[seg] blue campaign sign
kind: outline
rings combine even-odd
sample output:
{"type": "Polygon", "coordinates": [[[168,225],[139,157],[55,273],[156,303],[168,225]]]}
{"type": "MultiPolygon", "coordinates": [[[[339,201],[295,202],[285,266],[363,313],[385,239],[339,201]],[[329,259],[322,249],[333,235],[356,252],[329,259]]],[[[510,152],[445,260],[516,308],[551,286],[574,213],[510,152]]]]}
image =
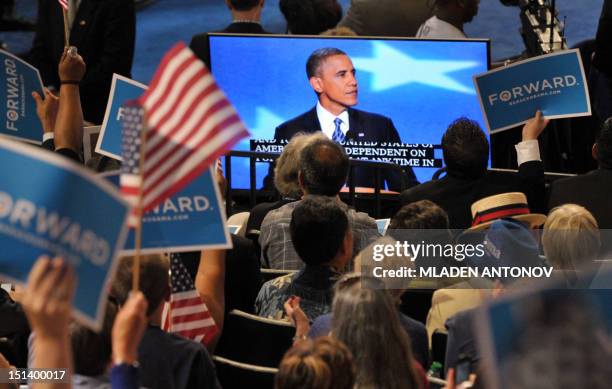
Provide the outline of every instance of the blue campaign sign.
{"type": "Polygon", "coordinates": [[[129,206],[114,187],[104,180],[94,176],[87,170],[58,155],[31,146],[8,140],[0,140],[0,164],[4,169],[0,177],[0,279],[4,276],[13,281],[25,282],[32,266],[40,255],[59,255],[75,266],[78,282],[75,298],[75,316],[93,328],[101,328],[108,287],[112,279],[116,265],[116,257],[126,238],[125,220],[129,210],[129,206]]]}
{"type": "Polygon", "coordinates": [[[544,116],[548,118],[561,118],[583,116],[589,116],[591,112],[588,89],[580,56],[578,50],[569,50],[533,58],[479,75],[473,76],[482,109],[489,132],[493,133],[509,129],[525,122],[534,115],[537,110],[541,110],[544,116]]]}
{"type": "Polygon", "coordinates": [[[36,91],[43,97],[43,85],[38,70],[28,63],[5,51],[0,50],[0,84],[2,88],[0,92],[0,134],[15,139],[32,143],[40,144],[43,132],[42,126],[36,114],[36,104],[30,93],[36,91]]]}
{"type": "Polygon", "coordinates": [[[119,160],[121,160],[122,120],[122,106],[127,101],[135,99],[141,96],[147,88],[147,86],[117,74],[113,74],[111,88],[105,114],[96,146],[95,151],[100,154],[119,160]]]}
{"type": "MultiPolygon", "coordinates": [[[[208,170],[184,189],[144,215],[142,223],[142,237],[141,252],[146,253],[196,251],[208,248],[231,248],[231,242],[225,216],[223,203],[211,170],[208,170]]],[[[124,253],[129,254],[134,252],[135,235],[133,229],[129,234],[125,246],[124,253]]],[[[117,172],[102,174],[117,186],[119,182],[117,172]]]]}

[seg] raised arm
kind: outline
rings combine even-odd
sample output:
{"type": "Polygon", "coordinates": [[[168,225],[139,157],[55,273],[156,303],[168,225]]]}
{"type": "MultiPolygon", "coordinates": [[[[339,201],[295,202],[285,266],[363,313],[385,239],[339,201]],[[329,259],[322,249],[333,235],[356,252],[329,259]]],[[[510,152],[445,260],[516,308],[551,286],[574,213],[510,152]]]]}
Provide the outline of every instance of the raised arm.
{"type": "MultiPolygon", "coordinates": [[[[40,257],[31,270],[22,303],[35,336],[34,345],[34,368],[55,369],[67,369],[67,377],[71,376],[73,371],[71,349],[69,337],[69,325],[76,282],[76,278],[72,267],[60,258],[50,259],[46,257],[40,257]]],[[[31,388],[36,389],[47,389],[72,388],[71,383],[32,383],[31,388]]]]}
{"type": "Polygon", "coordinates": [[[83,113],[81,107],[79,88],[79,84],[83,77],[86,69],[85,64],[81,56],[76,53],[72,53],[67,49],[65,49],[60,61],[59,68],[59,74],[61,82],[59,102],[59,108],[55,128],[55,143],[56,151],[65,150],[70,150],[78,155],[80,152],[82,141],[83,113]]]}

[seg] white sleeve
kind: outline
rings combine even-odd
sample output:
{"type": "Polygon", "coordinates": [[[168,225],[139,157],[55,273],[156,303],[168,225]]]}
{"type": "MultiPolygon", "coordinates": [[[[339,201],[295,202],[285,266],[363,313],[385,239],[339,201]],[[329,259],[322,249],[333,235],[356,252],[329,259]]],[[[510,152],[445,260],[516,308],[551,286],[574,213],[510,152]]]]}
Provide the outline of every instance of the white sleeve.
{"type": "Polygon", "coordinates": [[[525,162],[534,161],[541,161],[539,146],[538,140],[530,140],[526,141],[522,141],[515,145],[515,147],[517,154],[517,162],[519,166],[525,162]]]}

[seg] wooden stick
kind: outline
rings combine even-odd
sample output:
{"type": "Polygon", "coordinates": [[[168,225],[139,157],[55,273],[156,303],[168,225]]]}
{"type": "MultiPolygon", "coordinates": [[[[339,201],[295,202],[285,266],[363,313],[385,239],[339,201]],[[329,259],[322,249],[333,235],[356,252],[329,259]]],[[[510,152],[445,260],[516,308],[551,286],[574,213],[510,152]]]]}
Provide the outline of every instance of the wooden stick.
{"type": "Polygon", "coordinates": [[[64,29],[64,33],[65,47],[71,46],[70,45],[69,39],[70,37],[70,27],[69,23],[68,12],[67,10],[62,8],[63,12],[64,29]]]}
{"type": "Polygon", "coordinates": [[[146,132],[145,119],[143,114],[142,131],[141,129],[140,139],[139,172],[141,179],[139,190],[136,214],[138,219],[135,234],[135,255],[132,272],[133,275],[132,280],[132,290],[135,292],[139,290],[140,270],[141,243],[142,241],[142,227],[143,205],[144,166],[145,162],[145,152],[146,132]]]}

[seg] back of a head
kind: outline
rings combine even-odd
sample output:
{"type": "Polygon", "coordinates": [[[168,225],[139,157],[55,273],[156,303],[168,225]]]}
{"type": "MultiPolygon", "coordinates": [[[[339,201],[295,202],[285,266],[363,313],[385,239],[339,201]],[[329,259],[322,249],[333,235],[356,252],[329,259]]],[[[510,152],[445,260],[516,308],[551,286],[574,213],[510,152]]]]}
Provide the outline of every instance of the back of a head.
{"type": "Polygon", "coordinates": [[[254,8],[259,5],[261,0],[229,0],[229,2],[232,8],[238,11],[245,11],[250,10],[254,8]]]}
{"type": "Polygon", "coordinates": [[[317,35],[324,31],[336,26],[342,17],[342,8],[337,0],[280,0],[279,5],[281,11],[287,22],[288,29],[292,34],[313,35],[317,35]]]}
{"type": "Polygon", "coordinates": [[[96,377],[105,374],[111,360],[112,346],[111,332],[118,309],[117,305],[109,300],[106,306],[106,310],[102,330],[97,333],[75,322],[71,324],[70,333],[71,346],[74,358],[74,372],[77,374],[90,377],[96,377]]]}
{"type": "Polygon", "coordinates": [[[464,117],[462,117],[451,123],[444,134],[441,141],[443,153],[444,162],[449,172],[469,177],[477,177],[483,175],[486,171],[488,163],[489,153],[489,144],[484,133],[477,122],[464,117]]]}
{"type": "Polygon", "coordinates": [[[610,117],[603,124],[596,142],[597,152],[597,158],[599,165],[603,168],[612,169],[612,117],[610,117]]]}
{"type": "Polygon", "coordinates": [[[443,209],[431,201],[427,200],[421,200],[403,206],[391,219],[388,229],[449,229],[449,224],[448,215],[443,209]]]}
{"type": "Polygon", "coordinates": [[[347,215],[336,200],[327,197],[317,196],[308,196],[299,203],[293,210],[290,225],[290,233],[293,245],[300,258],[308,265],[315,266],[328,263],[334,259],[341,248],[349,227],[347,215]]]}
{"type": "Polygon", "coordinates": [[[336,287],[332,309],[333,315],[331,332],[353,352],[356,370],[356,387],[369,387],[381,389],[392,388],[418,388],[416,377],[412,365],[413,359],[409,337],[401,326],[395,304],[390,294],[379,279],[352,274],[339,279],[336,287]]]}
{"type": "Polygon", "coordinates": [[[298,177],[298,173],[300,169],[300,159],[301,153],[304,147],[311,142],[317,139],[324,139],[325,135],[321,132],[317,132],[312,134],[298,133],[292,137],[289,143],[285,145],[279,158],[277,159],[274,171],[274,182],[277,189],[282,196],[296,199],[302,196],[302,192],[299,186],[298,177]]]}
{"type": "MultiPolygon", "coordinates": [[[[164,254],[145,255],[140,257],[140,282],[139,289],[144,295],[148,303],[147,316],[149,316],[164,302],[170,291],[169,260],[164,254]]],[[[124,304],[127,299],[132,288],[132,270],[134,261],[134,257],[128,256],[120,259],[114,282],[112,286],[111,294],[120,304],[124,304]]]]}
{"type": "Polygon", "coordinates": [[[566,204],[551,210],[544,226],[542,241],[544,252],[549,262],[555,269],[570,270],[575,270],[590,263],[597,258],[601,244],[600,235],[597,222],[591,213],[583,207],[575,204],[566,204]]]}
{"type": "Polygon", "coordinates": [[[351,352],[342,342],[331,337],[321,337],[315,340],[309,340],[298,343],[287,352],[280,363],[278,372],[275,379],[275,389],[353,389],[355,369],[351,352]]]}
{"type": "Polygon", "coordinates": [[[316,140],[305,147],[302,151],[300,159],[300,171],[302,178],[304,189],[308,194],[328,196],[335,196],[339,193],[347,178],[349,164],[349,160],[342,146],[326,138],[316,140]]]}

